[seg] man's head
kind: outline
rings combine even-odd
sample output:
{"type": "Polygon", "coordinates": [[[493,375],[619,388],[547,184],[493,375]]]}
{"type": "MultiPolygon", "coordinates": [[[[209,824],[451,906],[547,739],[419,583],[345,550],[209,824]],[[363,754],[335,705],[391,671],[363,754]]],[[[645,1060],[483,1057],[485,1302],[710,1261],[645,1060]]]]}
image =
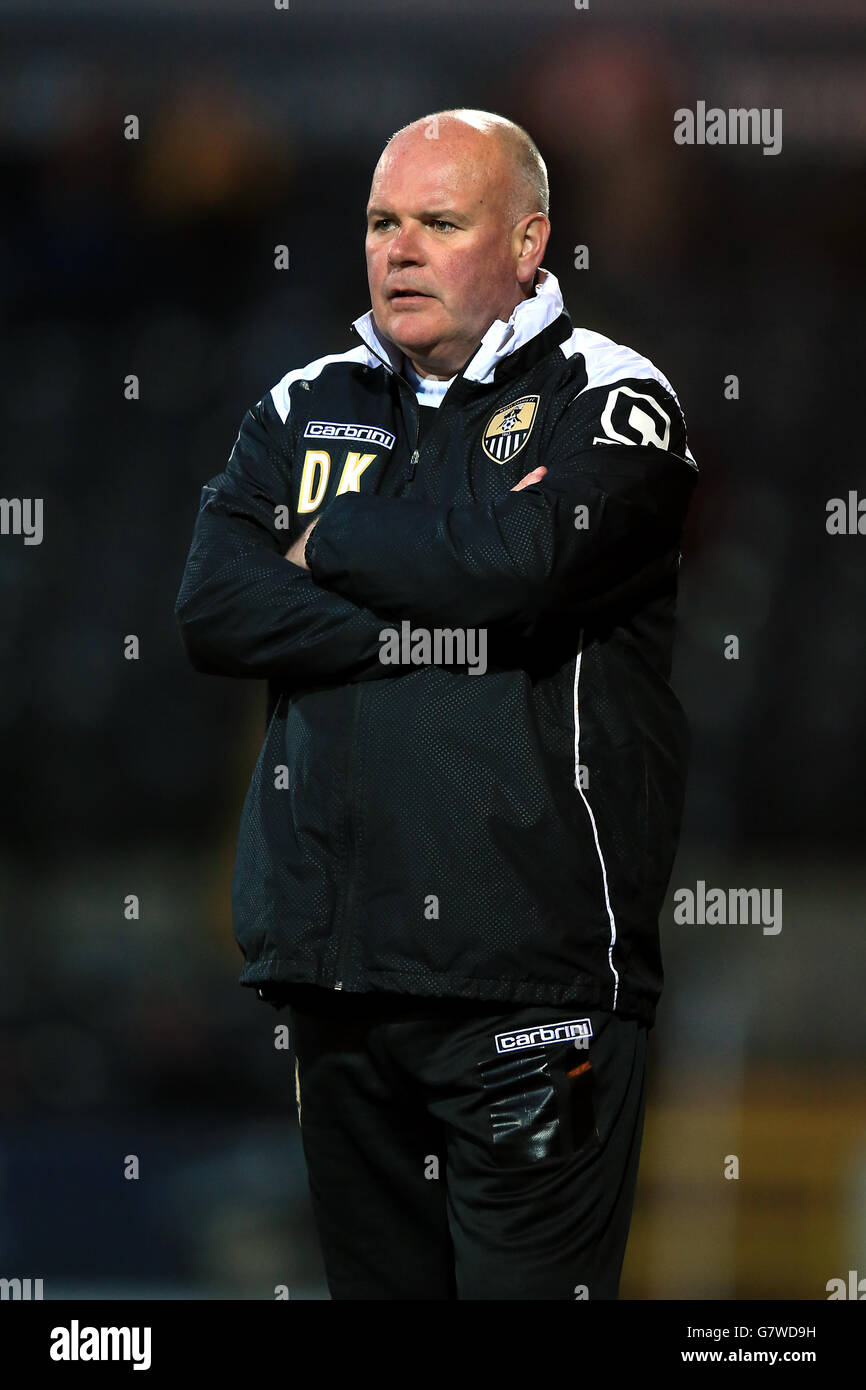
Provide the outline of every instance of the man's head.
{"type": "Polygon", "coordinates": [[[367,212],[366,257],[373,315],[379,330],[399,346],[422,374],[448,378],[463,367],[494,320],[507,320],[516,305],[534,292],[535,273],[543,257],[550,231],[547,177],[544,161],[524,129],[493,113],[460,109],[422,117],[395,133],[387,143],[374,172],[367,212]]]}

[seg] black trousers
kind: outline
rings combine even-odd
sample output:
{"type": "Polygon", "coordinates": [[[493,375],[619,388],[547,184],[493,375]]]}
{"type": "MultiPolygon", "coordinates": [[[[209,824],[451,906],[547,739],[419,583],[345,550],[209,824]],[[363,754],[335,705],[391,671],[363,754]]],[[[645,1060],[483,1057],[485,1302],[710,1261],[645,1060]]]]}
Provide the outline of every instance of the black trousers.
{"type": "Polygon", "coordinates": [[[616,1299],[631,1218],[646,1100],[647,1027],[608,1013],[561,1007],[421,999],[389,994],[343,995],[306,986],[292,994],[289,1008],[296,1069],[296,1099],[312,1203],[332,1299],[616,1299]]]}

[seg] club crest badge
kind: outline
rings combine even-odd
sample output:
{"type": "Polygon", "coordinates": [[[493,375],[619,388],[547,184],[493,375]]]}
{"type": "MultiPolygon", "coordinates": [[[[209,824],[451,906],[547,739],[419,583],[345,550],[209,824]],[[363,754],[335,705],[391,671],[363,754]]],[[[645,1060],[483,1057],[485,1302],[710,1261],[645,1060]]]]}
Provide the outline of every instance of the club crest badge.
{"type": "Polygon", "coordinates": [[[500,465],[512,458],[523,449],[529,438],[537,415],[539,400],[539,395],[526,395],[497,410],[490,418],[483,432],[482,441],[485,454],[500,465]]]}

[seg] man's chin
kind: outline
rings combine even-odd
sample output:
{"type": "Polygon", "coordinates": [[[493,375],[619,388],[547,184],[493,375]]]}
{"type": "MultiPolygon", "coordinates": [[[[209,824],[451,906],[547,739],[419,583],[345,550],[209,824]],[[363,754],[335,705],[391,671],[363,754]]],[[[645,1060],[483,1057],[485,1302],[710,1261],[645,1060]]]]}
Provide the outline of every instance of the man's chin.
{"type": "Polygon", "coordinates": [[[446,361],[444,365],[438,359],[443,355],[447,358],[449,341],[445,324],[434,322],[431,316],[422,311],[404,310],[383,316],[384,322],[376,315],[376,321],[382,333],[388,338],[407,356],[428,371],[445,374],[446,361]]]}
{"type": "Polygon", "coordinates": [[[441,325],[437,331],[434,321],[434,316],[428,308],[419,306],[389,312],[386,317],[384,329],[385,334],[404,350],[410,348],[420,351],[434,347],[442,336],[441,325]]]}

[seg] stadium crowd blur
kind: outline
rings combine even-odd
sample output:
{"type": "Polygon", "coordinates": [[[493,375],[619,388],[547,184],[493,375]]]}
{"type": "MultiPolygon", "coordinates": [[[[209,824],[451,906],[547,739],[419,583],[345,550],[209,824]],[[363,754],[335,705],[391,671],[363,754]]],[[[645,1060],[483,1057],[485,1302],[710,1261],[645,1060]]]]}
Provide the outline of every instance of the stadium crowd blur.
{"type": "MultiPolygon", "coordinates": [[[[810,31],[673,19],[667,29],[556,20],[542,7],[530,42],[508,6],[493,55],[487,16],[464,17],[458,46],[447,21],[407,5],[400,20],[347,19],[339,35],[302,15],[122,21],[111,14],[38,30],[24,18],[7,25],[0,157],[8,205],[0,242],[0,288],[5,326],[3,495],[44,498],[43,544],[1,537],[3,803],[0,1098],[0,1273],[43,1274],[61,1286],[184,1285],[269,1297],[268,1280],[315,1286],[315,1245],[304,1206],[290,1054],[273,1046],[276,1016],[238,986],[229,893],[237,818],[264,727],[264,687],[192,672],[172,612],[203,482],[223,468],[243,415],[288,369],[352,345],[348,324],[368,307],[363,251],[364,209],[373,163],[391,130],[428,110],[471,104],[525,123],[549,164],[553,234],[548,258],[574,322],[644,351],[676,386],[701,474],[685,549],[675,687],[690,716],[694,749],[677,882],[784,885],[787,924],[777,941],[741,926],[701,937],[664,919],[667,984],[658,1022],[670,1092],[689,1039],[688,1065],[718,1067],[735,1047],[731,1086],[766,1064],[789,1070],[801,1057],[807,1008],[810,1045],[833,1067],[861,1064],[865,1037],[853,962],[861,951],[866,585],[861,539],[826,535],[826,501],[864,483],[860,429],[866,277],[866,96],[847,102],[851,61],[844,29],[810,31]],[[702,98],[719,105],[785,106],[784,152],[677,146],[672,111],[702,98]],[[124,1154],[141,1155],[139,1191],[121,1177],[124,1154]],[[739,636],[739,660],[723,658],[727,635],[739,636]],[[275,246],[289,247],[289,269],[274,269],[275,246]],[[128,115],[140,118],[139,139],[123,138],[128,115]],[[123,658],[128,635],[139,637],[139,659],[123,658]],[[139,377],[140,400],[126,397],[128,375],[139,377]],[[589,268],[575,269],[576,247],[588,247],[589,268]]],[[[742,1271],[725,1288],[754,1289],[742,1271]]]]}

